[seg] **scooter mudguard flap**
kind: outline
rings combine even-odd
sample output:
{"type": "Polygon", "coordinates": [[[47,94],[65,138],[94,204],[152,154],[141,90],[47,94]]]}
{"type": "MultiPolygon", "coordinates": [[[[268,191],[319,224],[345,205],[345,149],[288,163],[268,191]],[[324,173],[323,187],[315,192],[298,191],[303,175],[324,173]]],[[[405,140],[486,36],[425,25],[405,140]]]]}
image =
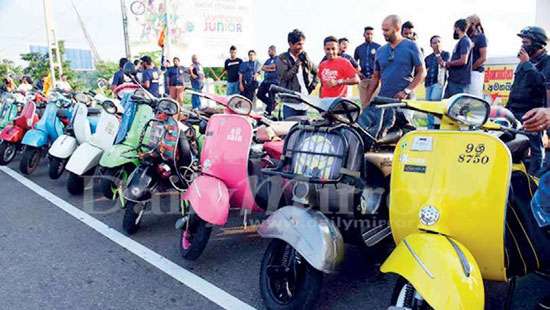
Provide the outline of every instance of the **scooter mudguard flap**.
{"type": "Polygon", "coordinates": [[[22,142],[23,145],[27,145],[35,147],[40,147],[45,146],[48,142],[48,134],[44,131],[36,129],[30,129],[24,136],[22,142]]]}
{"type": "Polygon", "coordinates": [[[124,144],[117,144],[105,151],[102,156],[99,164],[103,167],[110,168],[120,167],[125,164],[132,162],[136,162],[138,161],[137,157],[137,153],[133,147],[128,146],[124,144]]]}
{"type": "Polygon", "coordinates": [[[56,139],[48,151],[51,156],[62,159],[65,159],[71,156],[76,149],[78,145],[77,144],[76,138],[66,135],[62,135],[56,139]]]}
{"type": "Polygon", "coordinates": [[[66,168],[65,169],[78,175],[83,175],[83,174],[99,164],[100,159],[103,152],[103,150],[99,148],[88,143],[83,144],[79,145],[67,163],[66,168]]]}
{"type": "Polygon", "coordinates": [[[398,274],[411,283],[424,300],[434,309],[480,309],[484,309],[484,289],[483,282],[479,268],[470,251],[457,241],[442,235],[423,233],[416,233],[406,237],[395,249],[381,267],[381,272],[398,274]]]}
{"type": "Polygon", "coordinates": [[[258,227],[258,233],[265,238],[274,238],[283,240],[290,245],[316,269],[326,273],[332,273],[336,272],[344,257],[344,244],[343,237],[332,221],[320,212],[315,210],[292,206],[286,206],[276,211],[258,227]]]}
{"type": "Polygon", "coordinates": [[[154,179],[153,170],[152,172],[153,166],[149,165],[141,165],[135,169],[129,177],[128,182],[123,194],[125,198],[130,201],[139,202],[144,202],[150,200],[152,196],[151,190],[154,179]]]}
{"type": "Polygon", "coordinates": [[[226,185],[220,179],[205,175],[201,175],[194,180],[182,197],[185,200],[189,201],[193,209],[200,218],[209,223],[216,225],[223,225],[227,222],[230,205],[229,202],[229,192],[226,185]]]}

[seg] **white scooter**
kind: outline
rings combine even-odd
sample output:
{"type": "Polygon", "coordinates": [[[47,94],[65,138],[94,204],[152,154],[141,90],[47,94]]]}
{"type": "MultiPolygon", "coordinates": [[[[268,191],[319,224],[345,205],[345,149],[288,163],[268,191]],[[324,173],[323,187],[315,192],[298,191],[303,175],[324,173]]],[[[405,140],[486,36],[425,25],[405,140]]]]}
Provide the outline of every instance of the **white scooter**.
{"type": "Polygon", "coordinates": [[[61,176],[70,157],[74,153],[78,146],[90,140],[98,121],[97,117],[102,110],[95,108],[87,108],[93,101],[92,97],[85,94],[77,94],[76,97],[77,102],[74,106],[70,123],[66,128],[64,134],[55,140],[49,150],[49,175],[51,179],[57,179],[61,176]]]}
{"type": "Polygon", "coordinates": [[[77,147],[67,163],[66,168],[69,173],[67,184],[67,188],[68,192],[74,195],[81,194],[84,189],[84,177],[93,175],[103,153],[112,146],[116,137],[120,124],[120,114],[123,113],[123,109],[118,100],[114,99],[107,99],[102,102],[103,109],[101,112],[95,133],[91,134],[88,140],[77,147]]]}

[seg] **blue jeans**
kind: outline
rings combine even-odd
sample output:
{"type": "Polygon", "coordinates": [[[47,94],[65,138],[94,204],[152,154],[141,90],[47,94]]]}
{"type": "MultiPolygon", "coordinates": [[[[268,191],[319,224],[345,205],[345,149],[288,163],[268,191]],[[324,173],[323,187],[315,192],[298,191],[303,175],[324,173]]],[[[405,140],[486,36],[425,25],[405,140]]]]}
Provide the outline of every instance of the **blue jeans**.
{"type": "Polygon", "coordinates": [[[467,88],[469,84],[460,84],[449,81],[448,80],[447,88],[446,86],[445,94],[444,98],[446,99],[451,97],[456,94],[463,93],[465,93],[467,88]]]}
{"type": "MultiPolygon", "coordinates": [[[[545,152],[542,138],[544,133],[538,131],[537,133],[533,133],[528,136],[530,144],[530,153],[529,170],[529,174],[536,176],[538,176],[538,174],[541,170],[545,156],[545,152]]],[[[525,113],[520,113],[512,111],[515,117],[520,121],[525,113]]]]}
{"type": "Polygon", "coordinates": [[[290,106],[284,105],[283,106],[283,117],[285,120],[293,116],[300,116],[307,115],[307,111],[305,110],[298,110],[288,107],[290,106]]]}
{"type": "MultiPolygon", "coordinates": [[[[441,101],[443,93],[443,86],[437,83],[430,86],[426,87],[426,100],[431,101],[441,101]]],[[[428,124],[427,125],[428,129],[434,129],[435,127],[435,119],[433,115],[431,114],[427,114],[427,120],[428,124]]]]}
{"type": "MultiPolygon", "coordinates": [[[[201,81],[197,80],[192,80],[191,82],[193,90],[198,92],[202,92],[204,85],[201,81]]],[[[192,95],[192,108],[195,109],[199,109],[201,105],[201,101],[199,96],[195,95],[192,95]]]]}
{"type": "Polygon", "coordinates": [[[239,94],[239,82],[227,82],[227,88],[226,95],[228,96],[236,94],[239,94]]]}

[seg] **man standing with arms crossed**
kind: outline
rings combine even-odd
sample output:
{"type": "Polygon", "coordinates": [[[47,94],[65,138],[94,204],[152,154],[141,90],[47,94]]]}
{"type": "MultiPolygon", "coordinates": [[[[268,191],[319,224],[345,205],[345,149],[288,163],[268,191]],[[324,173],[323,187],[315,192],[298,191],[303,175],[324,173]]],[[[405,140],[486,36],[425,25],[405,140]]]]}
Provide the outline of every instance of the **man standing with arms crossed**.
{"type": "Polygon", "coordinates": [[[367,90],[371,80],[374,71],[376,52],[380,46],[379,44],[373,41],[374,31],[373,27],[368,26],[364,28],[364,35],[365,42],[356,48],[354,55],[354,59],[359,62],[360,66],[360,71],[359,76],[361,80],[359,84],[359,89],[360,99],[363,105],[368,104],[366,100],[367,90]]]}

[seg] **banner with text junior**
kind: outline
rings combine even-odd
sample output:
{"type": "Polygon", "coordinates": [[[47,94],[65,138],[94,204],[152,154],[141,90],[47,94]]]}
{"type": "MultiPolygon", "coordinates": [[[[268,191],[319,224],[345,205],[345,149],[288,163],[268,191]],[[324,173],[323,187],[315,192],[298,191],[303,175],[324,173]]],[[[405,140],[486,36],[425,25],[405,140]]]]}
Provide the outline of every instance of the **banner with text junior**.
{"type": "Polygon", "coordinates": [[[166,40],[165,46],[166,54],[170,59],[175,56],[179,57],[183,65],[190,65],[192,54],[197,54],[203,66],[221,67],[229,54],[229,47],[234,44],[239,50],[239,55],[245,55],[248,50],[254,48],[255,0],[250,0],[126,0],[128,15],[128,28],[132,54],[136,55],[140,53],[159,50],[158,42],[161,31],[167,25],[165,34],[166,40]]]}

